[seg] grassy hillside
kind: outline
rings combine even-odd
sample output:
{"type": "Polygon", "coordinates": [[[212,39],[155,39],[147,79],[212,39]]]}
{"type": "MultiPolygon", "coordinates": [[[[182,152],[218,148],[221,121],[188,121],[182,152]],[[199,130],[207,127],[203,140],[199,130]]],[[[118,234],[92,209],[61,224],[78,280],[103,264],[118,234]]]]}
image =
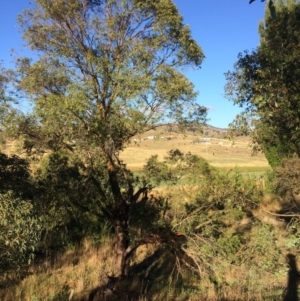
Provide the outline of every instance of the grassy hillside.
{"type": "Polygon", "coordinates": [[[249,137],[237,137],[234,141],[230,141],[226,136],[227,130],[207,126],[203,130],[202,134],[189,131],[184,135],[173,131],[169,132],[164,126],[156,130],[150,131],[140,136],[135,137],[122,153],[122,158],[129,168],[135,170],[141,169],[149,157],[156,153],[161,160],[172,149],[178,149],[184,153],[190,152],[200,156],[207,160],[213,166],[222,169],[227,170],[231,168],[237,167],[242,171],[253,173],[257,173],[265,172],[269,167],[267,160],[263,154],[252,155],[249,137]]]}
{"type": "MultiPolygon", "coordinates": [[[[143,167],[149,157],[157,153],[159,159],[163,159],[171,149],[178,149],[184,153],[192,152],[191,153],[202,157],[207,160],[209,164],[222,170],[228,170],[236,167],[242,172],[254,174],[261,174],[270,168],[270,167],[264,155],[260,153],[255,155],[252,154],[250,137],[236,137],[234,141],[229,140],[227,136],[227,130],[204,125],[201,132],[196,132],[188,131],[184,134],[178,132],[176,129],[172,131],[164,125],[155,129],[135,137],[134,136],[121,154],[122,158],[129,168],[134,171],[139,170],[143,167]]],[[[6,154],[12,154],[16,152],[22,154],[26,153],[22,149],[22,143],[14,140],[0,146],[0,150],[6,154]]]]}

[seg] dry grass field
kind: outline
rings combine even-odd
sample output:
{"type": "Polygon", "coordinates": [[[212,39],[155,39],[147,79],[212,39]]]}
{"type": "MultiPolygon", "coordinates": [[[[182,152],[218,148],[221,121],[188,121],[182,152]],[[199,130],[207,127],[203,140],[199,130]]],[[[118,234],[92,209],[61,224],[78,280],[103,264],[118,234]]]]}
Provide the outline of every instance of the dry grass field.
{"type": "MultiPolygon", "coordinates": [[[[249,137],[237,137],[233,143],[229,139],[224,137],[226,130],[207,127],[203,134],[196,135],[190,132],[184,135],[174,132],[168,132],[163,126],[155,130],[149,131],[141,136],[133,138],[120,155],[123,160],[132,171],[137,171],[141,169],[149,158],[153,155],[157,155],[161,161],[171,149],[178,149],[185,154],[189,152],[200,156],[207,160],[211,165],[221,170],[227,170],[236,168],[242,172],[254,174],[261,174],[267,171],[270,167],[264,155],[262,154],[252,155],[249,137]]],[[[23,153],[21,143],[17,141],[7,141],[5,145],[0,146],[0,150],[6,154],[11,155],[16,152],[23,153]]]]}
{"type": "Polygon", "coordinates": [[[155,131],[151,131],[133,140],[120,155],[129,168],[133,170],[137,170],[141,169],[151,155],[157,154],[159,159],[163,159],[171,149],[178,149],[184,153],[190,152],[200,156],[207,160],[211,165],[220,169],[228,169],[237,167],[239,170],[250,172],[264,172],[270,167],[264,155],[260,154],[254,156],[251,154],[250,137],[237,137],[233,144],[229,139],[223,138],[216,138],[206,137],[206,139],[195,135],[189,134],[186,135],[174,133],[169,133],[164,136],[161,134],[156,136],[155,131]]]}

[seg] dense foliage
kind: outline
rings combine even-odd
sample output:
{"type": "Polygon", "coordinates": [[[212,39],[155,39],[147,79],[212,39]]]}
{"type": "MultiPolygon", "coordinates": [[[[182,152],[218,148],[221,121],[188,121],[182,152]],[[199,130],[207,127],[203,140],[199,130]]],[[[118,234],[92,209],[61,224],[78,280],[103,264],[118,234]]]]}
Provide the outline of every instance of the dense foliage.
{"type": "Polygon", "coordinates": [[[245,111],[252,120],[252,124],[247,123],[252,131],[254,140],[259,146],[265,154],[271,166],[275,166],[279,164],[282,158],[295,154],[299,155],[299,143],[300,139],[299,132],[300,118],[299,97],[300,93],[299,88],[300,64],[299,58],[300,44],[300,4],[296,1],[275,1],[277,12],[276,20],[271,17],[267,10],[265,19],[260,25],[260,32],[261,40],[258,49],[251,52],[247,51],[239,55],[234,71],[226,74],[227,81],[226,92],[228,98],[237,104],[245,108],[245,111]]]}
{"type": "Polygon", "coordinates": [[[42,226],[41,220],[38,217],[31,203],[15,197],[12,193],[9,192],[5,194],[0,194],[0,266],[0,270],[3,274],[6,270],[20,268],[22,264],[30,262],[34,251],[37,244],[40,240],[40,233],[42,226]]]}

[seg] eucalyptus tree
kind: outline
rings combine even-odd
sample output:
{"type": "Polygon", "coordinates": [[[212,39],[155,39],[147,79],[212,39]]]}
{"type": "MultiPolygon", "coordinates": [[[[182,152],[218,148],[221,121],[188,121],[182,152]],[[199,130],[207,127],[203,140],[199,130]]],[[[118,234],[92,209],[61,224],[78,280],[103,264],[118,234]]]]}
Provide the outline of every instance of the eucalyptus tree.
{"type": "Polygon", "coordinates": [[[56,151],[63,149],[69,150],[80,164],[81,171],[94,186],[98,193],[97,208],[113,227],[115,242],[116,267],[119,275],[126,275],[131,255],[140,244],[153,241],[153,235],[149,232],[140,238],[133,237],[131,232],[133,208],[142,195],[147,202],[147,192],[150,188],[146,181],[137,182],[120,158],[120,152],[133,136],[155,128],[163,123],[176,123],[183,126],[191,122],[204,122],[206,117],[206,109],[197,103],[193,84],[181,72],[188,67],[199,68],[204,58],[201,48],[191,36],[191,32],[171,0],[42,0],[34,0],[34,8],[25,10],[18,18],[28,45],[37,55],[33,59],[23,58],[18,60],[18,89],[24,92],[33,105],[32,115],[26,117],[18,128],[26,138],[29,147],[47,148],[56,151]]]}
{"type": "MultiPolygon", "coordinates": [[[[6,118],[10,115],[15,111],[11,105],[12,104],[14,99],[13,95],[13,91],[10,86],[10,85],[13,75],[12,71],[6,69],[2,66],[2,62],[0,60],[0,137],[1,137],[5,127],[7,126],[8,119],[6,118]]],[[[0,138],[1,143],[2,139],[0,138]]]]}
{"type": "Polygon", "coordinates": [[[295,154],[300,155],[299,148],[300,144],[299,127],[300,126],[299,87],[300,61],[299,62],[300,40],[300,6],[299,2],[294,0],[282,1],[278,0],[275,4],[277,15],[276,19],[272,18],[268,10],[266,10],[265,20],[260,24],[259,30],[261,39],[259,47],[255,50],[251,52],[247,51],[239,55],[233,72],[226,73],[227,81],[226,92],[229,99],[244,108],[248,116],[252,116],[253,124],[252,131],[254,140],[264,152],[271,166],[275,166],[279,164],[282,158],[291,156],[295,154]]]}
{"type": "Polygon", "coordinates": [[[5,85],[7,81],[7,79],[5,75],[3,73],[4,71],[2,67],[0,70],[1,70],[0,81],[0,100],[1,104],[6,98],[5,91],[5,85]]]}

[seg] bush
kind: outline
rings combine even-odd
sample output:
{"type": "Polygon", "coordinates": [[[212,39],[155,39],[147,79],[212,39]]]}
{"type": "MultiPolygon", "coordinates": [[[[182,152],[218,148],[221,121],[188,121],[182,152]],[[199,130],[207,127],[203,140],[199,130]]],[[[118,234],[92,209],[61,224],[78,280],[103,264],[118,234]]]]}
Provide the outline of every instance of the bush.
{"type": "Polygon", "coordinates": [[[14,197],[11,192],[4,194],[0,194],[0,270],[4,270],[12,268],[18,268],[22,264],[31,260],[33,252],[37,243],[40,239],[41,221],[35,216],[32,204],[29,202],[14,197]]]}
{"type": "Polygon", "coordinates": [[[31,184],[29,168],[29,164],[26,160],[19,157],[15,155],[9,157],[6,154],[0,153],[0,193],[5,193],[9,191],[13,191],[14,195],[27,198],[31,196],[31,184]]]}
{"type": "Polygon", "coordinates": [[[300,199],[300,160],[297,156],[293,158],[287,158],[283,159],[281,165],[275,169],[275,192],[284,197],[295,199],[300,199]]]}
{"type": "Polygon", "coordinates": [[[175,232],[185,239],[182,250],[189,260],[184,259],[184,263],[188,263],[188,269],[200,274],[201,278],[208,277],[210,282],[219,287],[226,284],[224,271],[228,270],[231,265],[238,265],[244,261],[248,261],[253,254],[244,255],[250,240],[253,214],[264,195],[264,188],[262,182],[255,177],[245,176],[234,170],[226,174],[216,171],[203,159],[190,154],[183,156],[183,164],[188,167],[185,171],[186,173],[180,185],[173,187],[167,191],[167,196],[170,201],[171,210],[169,217],[175,232]],[[243,219],[251,221],[249,227],[238,227],[243,219]]]}

